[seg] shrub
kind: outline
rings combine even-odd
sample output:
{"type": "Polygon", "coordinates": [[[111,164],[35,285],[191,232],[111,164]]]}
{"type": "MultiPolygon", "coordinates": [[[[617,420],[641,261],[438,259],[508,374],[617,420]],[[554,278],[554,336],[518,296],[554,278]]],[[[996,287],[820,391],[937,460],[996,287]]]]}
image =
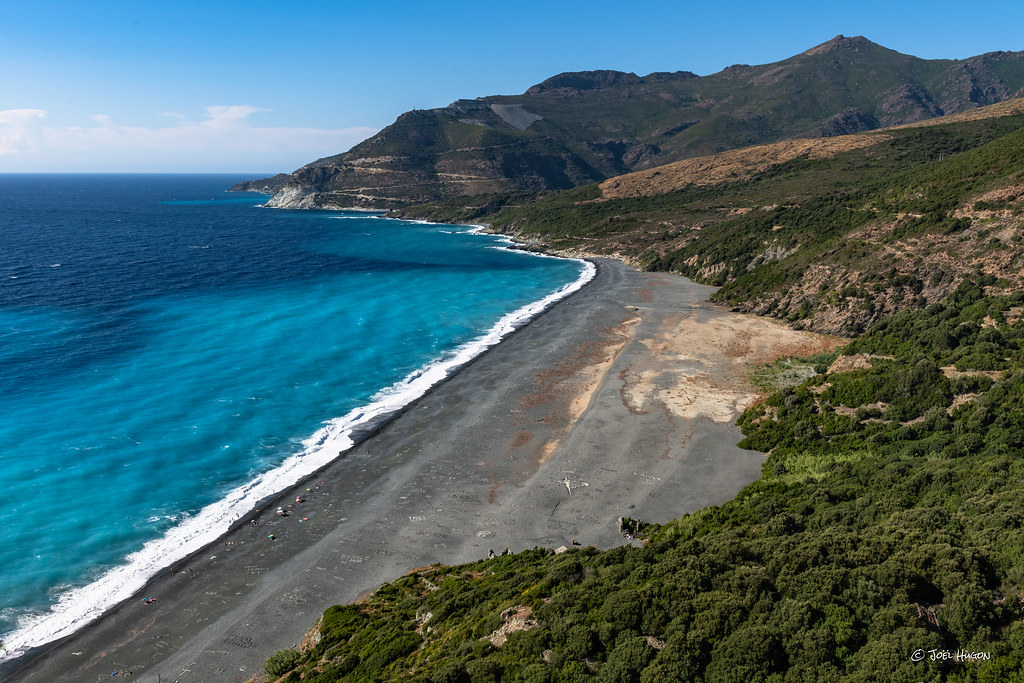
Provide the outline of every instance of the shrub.
{"type": "Polygon", "coordinates": [[[298,651],[291,649],[285,649],[277,652],[266,659],[262,667],[266,673],[276,678],[282,676],[295,668],[301,660],[301,655],[298,651]]]}

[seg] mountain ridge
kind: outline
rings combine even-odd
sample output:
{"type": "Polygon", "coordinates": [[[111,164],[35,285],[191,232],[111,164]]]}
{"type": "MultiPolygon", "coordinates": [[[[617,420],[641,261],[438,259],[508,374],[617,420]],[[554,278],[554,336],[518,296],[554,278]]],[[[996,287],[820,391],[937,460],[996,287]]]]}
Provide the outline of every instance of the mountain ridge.
{"type": "Polygon", "coordinates": [[[839,36],[784,60],[760,66],[734,65],[704,77],[684,71],[654,72],[645,76],[611,70],[558,73],[520,94],[461,99],[441,108],[408,111],[378,134],[343,153],[318,159],[287,175],[239,184],[233,190],[270,189],[277,193],[268,205],[289,208],[395,208],[447,198],[497,192],[565,189],[688,158],[795,137],[827,137],[925,120],[998,102],[1024,92],[1024,52],[991,52],[961,60],[924,60],[877,45],[866,38],[839,36]]]}

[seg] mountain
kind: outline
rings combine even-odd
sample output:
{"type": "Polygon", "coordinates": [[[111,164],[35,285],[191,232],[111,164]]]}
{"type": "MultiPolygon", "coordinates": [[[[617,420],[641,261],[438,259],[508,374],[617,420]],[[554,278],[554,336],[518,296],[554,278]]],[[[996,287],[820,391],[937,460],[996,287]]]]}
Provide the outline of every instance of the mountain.
{"type": "Polygon", "coordinates": [[[565,189],[684,159],[795,137],[830,137],[944,116],[1024,95],[1024,52],[993,52],[962,60],[927,60],[895,52],[861,37],[838,37],[783,61],[761,66],[735,65],[704,78],[685,71],[652,73],[642,77],[617,71],[592,71],[558,74],[518,95],[459,100],[443,108],[407,112],[375,136],[342,154],[319,159],[286,176],[238,184],[233,190],[275,190],[272,206],[295,208],[394,208],[446,198],[498,192],[565,189]]]}

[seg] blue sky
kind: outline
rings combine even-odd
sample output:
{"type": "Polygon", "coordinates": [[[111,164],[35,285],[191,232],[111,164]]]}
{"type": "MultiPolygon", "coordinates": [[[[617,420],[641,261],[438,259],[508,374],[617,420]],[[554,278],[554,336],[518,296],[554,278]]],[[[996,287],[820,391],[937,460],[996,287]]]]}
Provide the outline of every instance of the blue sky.
{"type": "Polygon", "coordinates": [[[762,64],[780,60],[839,35],[862,35],[891,49],[925,58],[963,58],[993,50],[1024,50],[1024,4],[1018,1],[825,3],[821,2],[552,2],[317,2],[109,0],[80,1],[4,1],[0,33],[0,172],[237,172],[259,174],[292,170],[318,157],[342,152],[411,109],[443,106],[458,98],[517,93],[558,72],[604,68],[638,72],[689,70],[705,76],[735,63],[762,64]]]}

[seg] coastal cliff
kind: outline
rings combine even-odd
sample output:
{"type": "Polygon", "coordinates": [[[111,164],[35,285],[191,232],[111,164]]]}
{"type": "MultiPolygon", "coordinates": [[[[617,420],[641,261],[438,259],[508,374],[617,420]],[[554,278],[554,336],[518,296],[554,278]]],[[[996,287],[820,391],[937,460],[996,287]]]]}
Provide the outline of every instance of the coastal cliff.
{"type": "Polygon", "coordinates": [[[838,37],[778,63],[756,66],[736,65],[704,77],[686,71],[652,73],[645,76],[615,71],[591,71],[558,74],[518,95],[459,100],[443,108],[408,111],[378,134],[342,154],[319,159],[287,175],[235,185],[234,190],[270,190],[277,194],[268,205],[286,208],[336,208],[391,209],[450,198],[504,192],[566,189],[688,158],[797,137],[829,137],[920,121],[961,112],[1024,94],[1024,52],[993,52],[962,60],[927,60],[895,52],[861,37],[838,37]]]}

